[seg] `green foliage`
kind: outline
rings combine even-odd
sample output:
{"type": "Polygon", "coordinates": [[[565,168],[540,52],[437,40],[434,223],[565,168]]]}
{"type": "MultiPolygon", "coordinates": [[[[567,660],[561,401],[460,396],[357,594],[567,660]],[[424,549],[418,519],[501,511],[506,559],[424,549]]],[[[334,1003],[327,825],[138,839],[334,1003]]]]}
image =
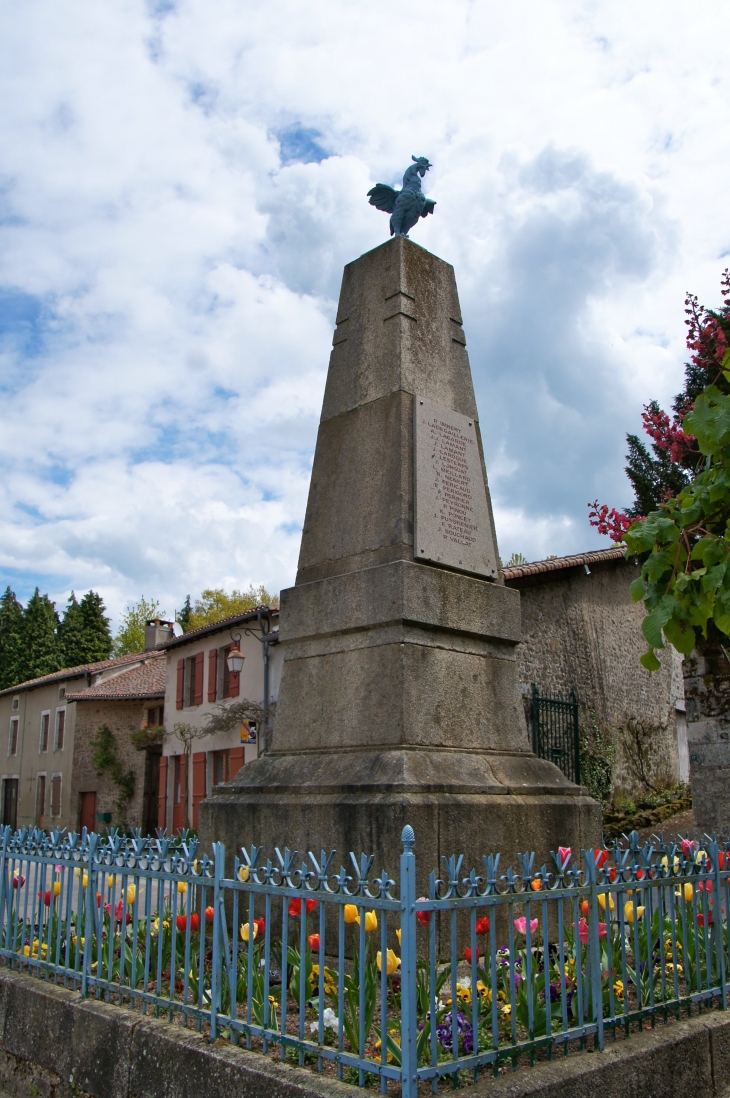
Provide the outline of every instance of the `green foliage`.
{"type": "Polygon", "coordinates": [[[189,593],[186,597],[182,610],[177,613],[176,617],[184,632],[187,632],[190,627],[189,624],[190,616],[193,610],[189,593]]]}
{"type": "Polygon", "coordinates": [[[9,687],[20,681],[22,676],[21,668],[23,663],[23,608],[9,585],[0,600],[0,690],[9,687]]]}
{"type": "MultiPolygon", "coordinates": [[[[657,508],[664,499],[678,493],[690,480],[689,474],[681,465],[672,461],[669,452],[652,443],[653,456],[637,435],[627,434],[626,438],[628,447],[626,473],[634,490],[634,503],[627,511],[629,517],[645,516],[657,508]]],[[[660,410],[657,402],[653,400],[648,407],[656,411],[660,410]]]]}
{"type": "Polygon", "coordinates": [[[518,552],[513,552],[510,558],[502,567],[512,567],[529,563],[528,559],[522,554],[518,552]]]}
{"type": "Polygon", "coordinates": [[[107,725],[101,725],[89,742],[93,750],[92,757],[92,763],[100,772],[107,772],[120,791],[116,803],[117,809],[122,815],[126,807],[131,801],[135,791],[136,777],[133,770],[125,770],[117,754],[117,747],[116,738],[107,725]]]}
{"type": "Polygon", "coordinates": [[[145,627],[147,621],[161,616],[160,605],[157,600],[147,601],[143,595],[136,604],[127,607],[119,631],[114,639],[113,654],[116,657],[145,650],[145,627]]]}
{"type": "Polygon", "coordinates": [[[151,726],[140,729],[130,734],[130,740],[137,750],[145,750],[153,746],[159,745],[163,743],[165,730],[163,726],[159,725],[151,725],[151,726]]]}
{"type": "Polygon", "coordinates": [[[23,643],[23,660],[19,669],[22,675],[22,680],[32,679],[54,673],[64,667],[63,651],[57,634],[59,619],[54,604],[47,595],[40,595],[37,586],[23,613],[22,639],[23,643]]]}
{"type": "Polygon", "coordinates": [[[100,595],[91,589],[81,600],[80,607],[83,630],[82,662],[98,662],[108,659],[112,650],[113,643],[109,619],[105,614],[105,605],[100,595]]]}
{"type": "Polygon", "coordinates": [[[610,804],[613,788],[613,771],[617,750],[615,739],[608,730],[599,727],[596,719],[595,712],[591,709],[589,713],[590,732],[582,727],[580,737],[580,751],[581,783],[587,787],[592,797],[604,805],[610,804]]]}
{"type": "Polygon", "coordinates": [[[229,594],[222,589],[205,589],[192,607],[184,627],[187,632],[245,612],[261,605],[278,606],[278,597],[271,596],[263,585],[257,586],[251,585],[246,592],[235,589],[229,594]]]}
{"type": "MultiPolygon", "coordinates": [[[[730,395],[711,383],[697,398],[694,409],[685,416],[684,425],[695,436],[704,459],[703,469],[678,495],[629,528],[624,539],[630,552],[645,556],[640,580],[630,585],[634,601],[643,601],[648,612],[641,627],[649,649],[641,659],[645,667],[655,671],[660,665],[655,653],[668,643],[684,654],[692,653],[699,635],[706,637],[710,621],[725,635],[730,635],[730,395]]],[[[724,382],[730,383],[730,351],[726,351],[722,362],[724,382]]]]}

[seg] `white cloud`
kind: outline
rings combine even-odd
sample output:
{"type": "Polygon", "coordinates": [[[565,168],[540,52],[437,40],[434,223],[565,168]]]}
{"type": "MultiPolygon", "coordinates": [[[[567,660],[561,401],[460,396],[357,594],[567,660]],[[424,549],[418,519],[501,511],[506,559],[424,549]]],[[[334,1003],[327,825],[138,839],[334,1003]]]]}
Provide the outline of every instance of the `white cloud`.
{"type": "Polygon", "coordinates": [[[0,51],[0,375],[3,395],[0,566],[21,593],[37,581],[60,599],[70,589],[100,588],[115,614],[142,592],[172,609],[207,584],[292,583],[342,265],[387,237],[387,218],[366,205],[365,193],[374,180],[397,181],[413,152],[435,162],[426,189],[438,202],[436,215],[413,230],[416,240],[455,264],[481,415],[502,555],[577,551],[598,543],[586,520],[585,503],[596,496],[619,505],[631,497],[622,472],[625,431],[638,429],[641,404],[655,395],[667,403],[682,382],[684,290],[714,303],[730,246],[727,42],[730,12],[719,0],[703,5],[528,0],[514,5],[427,0],[353,5],[341,0],[243,5],[237,0],[61,6],[46,0],[20,6],[0,0],[4,31],[0,51]]]}

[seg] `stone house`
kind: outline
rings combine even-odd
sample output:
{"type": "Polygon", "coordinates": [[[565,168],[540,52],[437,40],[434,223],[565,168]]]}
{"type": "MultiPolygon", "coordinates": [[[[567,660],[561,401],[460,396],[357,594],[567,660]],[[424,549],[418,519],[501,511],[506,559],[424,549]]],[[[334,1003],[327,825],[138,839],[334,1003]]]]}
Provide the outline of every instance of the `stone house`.
{"type": "Polygon", "coordinates": [[[154,834],[157,823],[157,799],[161,751],[161,737],[143,747],[136,745],[131,737],[142,729],[159,727],[163,725],[166,663],[164,653],[147,652],[143,661],[115,676],[80,692],[67,694],[67,700],[76,704],[75,732],[71,784],[71,802],[77,806],[78,817],[73,829],[85,827],[92,831],[102,827],[141,828],[144,834],[154,834]],[[107,731],[109,765],[101,769],[93,762],[94,746],[101,728],[107,731]]]}
{"type": "Polygon", "coordinates": [[[231,730],[205,735],[203,730],[210,717],[222,707],[245,700],[261,706],[265,695],[264,681],[268,678],[268,698],[275,703],[278,693],[282,662],[278,641],[279,608],[261,607],[161,642],[158,647],[166,656],[166,689],[164,703],[164,721],[165,733],[160,764],[158,800],[158,826],[176,830],[185,826],[189,801],[191,826],[197,829],[199,804],[215,786],[232,778],[245,763],[258,757],[260,730],[253,721],[238,723],[231,730]],[[237,645],[245,660],[240,674],[229,671],[227,657],[233,646],[237,645]],[[196,738],[191,741],[190,767],[183,742],[175,732],[176,725],[186,726],[196,738]]]}
{"type": "Polygon", "coordinates": [[[67,828],[74,831],[79,827],[81,810],[78,787],[73,781],[77,744],[78,697],[90,688],[105,687],[118,676],[143,666],[150,656],[144,653],[136,653],[117,658],[65,669],[0,691],[0,767],[2,821],[14,827],[67,828]]]}
{"type": "Polygon", "coordinates": [[[689,770],[682,662],[682,657],[669,647],[658,654],[663,668],[652,674],[638,662],[647,645],[640,630],[644,614],[643,604],[632,601],[628,586],[641,572],[636,558],[626,559],[622,547],[614,548],[510,567],[503,569],[505,584],[521,592],[523,641],[518,648],[527,719],[530,724],[532,684],[536,684],[541,694],[566,697],[572,688],[578,698],[581,728],[592,741],[614,746],[613,780],[615,793],[627,795],[688,780],[689,770]]]}

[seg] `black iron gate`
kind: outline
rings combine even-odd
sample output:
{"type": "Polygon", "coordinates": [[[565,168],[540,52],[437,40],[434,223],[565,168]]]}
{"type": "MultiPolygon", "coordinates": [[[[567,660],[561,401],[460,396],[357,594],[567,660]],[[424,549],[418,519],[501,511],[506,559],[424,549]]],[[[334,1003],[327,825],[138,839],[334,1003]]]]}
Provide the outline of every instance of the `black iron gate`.
{"type": "Polygon", "coordinates": [[[580,784],[580,747],[578,705],[575,693],[571,688],[568,698],[541,696],[536,685],[532,684],[532,728],[533,750],[539,757],[549,760],[559,767],[568,778],[576,784],[580,784]]]}

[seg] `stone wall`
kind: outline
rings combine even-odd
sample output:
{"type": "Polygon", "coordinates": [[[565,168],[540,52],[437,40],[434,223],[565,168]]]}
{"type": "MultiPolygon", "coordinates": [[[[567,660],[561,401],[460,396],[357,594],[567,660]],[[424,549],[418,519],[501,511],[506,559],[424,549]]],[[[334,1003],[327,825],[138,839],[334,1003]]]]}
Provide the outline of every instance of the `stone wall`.
{"type": "Polygon", "coordinates": [[[730,666],[725,649],[725,639],[711,632],[708,642],[701,642],[686,662],[685,681],[687,712],[687,733],[690,763],[690,777],[696,826],[702,831],[730,835],[730,666]]]}
{"type": "Polygon", "coordinates": [[[143,809],[147,752],[137,750],[130,740],[130,734],[141,729],[149,701],[128,701],[90,700],[76,703],[76,727],[73,764],[72,809],[77,815],[71,822],[74,829],[79,827],[80,793],[94,790],[97,794],[97,814],[111,813],[111,823],[101,823],[100,827],[120,827],[124,828],[143,827],[143,809]],[[106,725],[114,736],[117,756],[125,772],[131,769],[135,775],[135,787],[132,800],[120,811],[117,805],[120,795],[120,789],[111,778],[108,770],[99,771],[91,760],[94,750],[91,742],[101,725],[106,725]]]}
{"type": "Polygon", "coordinates": [[[671,649],[659,653],[663,669],[653,674],[644,669],[638,660],[647,647],[641,632],[644,605],[632,602],[628,588],[641,569],[633,560],[609,554],[586,554],[588,573],[584,564],[561,566],[554,570],[518,576],[519,568],[505,570],[506,584],[521,590],[523,641],[519,649],[522,682],[529,721],[529,691],[533,682],[543,694],[554,696],[575,690],[580,706],[581,729],[591,735],[596,731],[615,744],[614,787],[616,794],[632,795],[651,787],[657,788],[677,782],[680,773],[677,743],[676,711],[684,709],[681,658],[671,649]]]}
{"type": "MultiPolygon", "coordinates": [[[[77,992],[4,969],[0,976],[0,1093],[17,1098],[213,1098],[344,1098],[365,1092],[343,1082],[222,1041],[211,1044],[206,1036],[167,1021],[95,1000],[80,1000],[77,992]]],[[[725,1012],[705,1012],[702,1016],[668,1024],[611,1044],[609,1035],[604,1053],[555,1056],[555,1060],[526,1067],[524,1056],[518,1072],[504,1064],[498,1078],[491,1077],[491,1069],[485,1069],[479,1082],[465,1091],[472,1098],[578,1098],[599,1093],[605,1098],[727,1098],[730,1093],[730,1023],[725,1012]]]]}

